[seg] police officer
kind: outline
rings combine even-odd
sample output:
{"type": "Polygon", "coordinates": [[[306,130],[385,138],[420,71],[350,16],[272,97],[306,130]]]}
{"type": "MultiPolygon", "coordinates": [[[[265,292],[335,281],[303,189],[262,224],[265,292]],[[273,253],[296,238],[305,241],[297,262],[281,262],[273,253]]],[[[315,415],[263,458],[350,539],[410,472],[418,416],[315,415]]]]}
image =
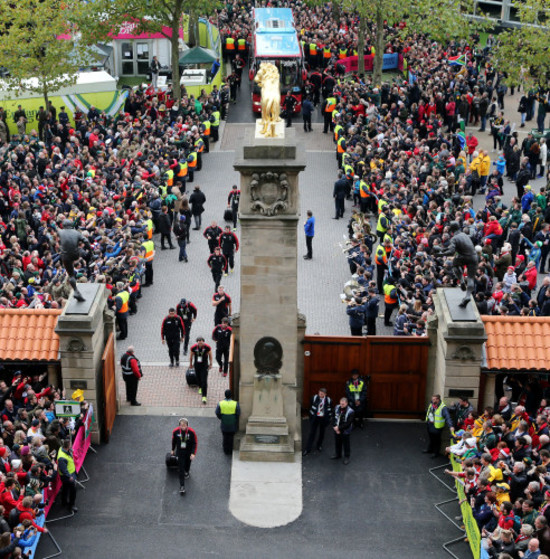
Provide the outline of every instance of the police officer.
{"type": "Polygon", "coordinates": [[[229,455],[233,452],[234,435],[238,429],[238,425],[240,413],[240,407],[238,402],[232,399],[232,394],[230,390],[225,390],[225,399],[219,402],[215,411],[216,415],[221,422],[220,426],[221,428],[223,439],[223,448],[224,454],[229,455]]]}
{"type": "Polygon", "coordinates": [[[356,425],[362,428],[363,424],[363,420],[366,408],[367,394],[367,383],[360,375],[358,369],[353,369],[351,372],[351,378],[346,383],[346,396],[350,405],[354,411],[354,421],[356,425]]]}
{"type": "Polygon", "coordinates": [[[383,240],[386,233],[390,227],[391,223],[391,209],[386,203],[383,207],[382,211],[379,216],[377,224],[376,232],[381,244],[383,240]]]}
{"type": "Polygon", "coordinates": [[[145,260],[145,282],[143,287],[147,287],[153,284],[153,262],[155,254],[155,247],[154,242],[151,238],[147,240],[143,241],[141,245],[145,260]]]}
{"type": "Polygon", "coordinates": [[[343,218],[345,209],[345,199],[349,191],[348,181],[344,178],[343,173],[340,169],[338,172],[338,180],[334,184],[333,192],[333,196],[335,201],[335,216],[333,219],[343,218]]]}
{"type": "Polygon", "coordinates": [[[227,269],[227,261],[225,257],[221,253],[221,249],[219,246],[215,248],[214,253],[209,256],[207,262],[211,270],[212,276],[215,284],[215,288],[218,289],[222,278],[222,274],[226,273],[227,269]]]}
{"type": "Polygon", "coordinates": [[[399,303],[395,279],[390,275],[384,283],[383,288],[385,306],[384,319],[384,325],[388,327],[393,325],[390,320],[393,310],[397,308],[399,303]]]}
{"type": "Polygon", "coordinates": [[[223,376],[226,377],[228,372],[229,362],[229,355],[232,332],[232,328],[229,326],[229,322],[226,316],[214,329],[212,333],[212,338],[216,343],[216,359],[221,373],[223,370],[223,376]]]}
{"type": "Polygon", "coordinates": [[[236,231],[237,225],[239,204],[240,198],[241,193],[237,186],[238,185],[233,185],[231,190],[228,196],[228,206],[231,208],[233,216],[233,231],[236,231]]]}
{"type": "Polygon", "coordinates": [[[62,445],[59,449],[57,455],[57,463],[58,471],[62,484],[61,499],[62,505],[66,507],[73,512],[79,511],[75,505],[76,495],[76,479],[77,477],[73,454],[71,447],[71,443],[70,439],[64,439],[62,445]]]}
{"type": "MultiPolygon", "coordinates": [[[[231,227],[228,225],[226,225],[224,230],[219,237],[219,245],[222,251],[223,255],[226,259],[229,270],[232,273],[234,269],[234,258],[235,252],[239,251],[239,242],[237,237],[235,233],[231,231],[231,227]]],[[[226,269],[225,275],[227,275],[227,267],[226,269]]]]}
{"type": "Polygon", "coordinates": [[[189,427],[189,421],[185,418],[180,418],[178,427],[172,431],[172,447],[171,454],[177,456],[178,460],[180,488],[180,494],[185,496],[185,480],[190,477],[190,472],[191,462],[196,458],[197,444],[197,436],[194,430],[189,427]]]}
{"type": "Polygon", "coordinates": [[[134,353],[134,346],[129,346],[127,350],[123,355],[121,359],[121,365],[123,378],[126,388],[126,401],[130,402],[131,406],[142,406],[136,399],[137,395],[138,384],[143,375],[140,363],[134,353]]]}
{"type": "Polygon", "coordinates": [[[211,225],[204,230],[203,235],[207,239],[210,252],[210,254],[213,254],[216,247],[220,245],[219,240],[220,236],[224,231],[218,226],[216,221],[212,221],[211,225]]]}
{"type": "Polygon", "coordinates": [[[433,458],[438,457],[440,452],[442,434],[446,423],[453,435],[455,433],[449,411],[444,402],[439,394],[432,395],[432,397],[426,413],[426,419],[429,442],[428,447],[422,452],[427,453],[431,453],[433,458]]]}
{"type": "Polygon", "coordinates": [[[319,452],[321,452],[326,426],[329,425],[332,419],[333,408],[332,401],[327,395],[327,388],[320,388],[317,394],[312,397],[309,412],[309,426],[310,424],[308,439],[303,454],[305,456],[311,452],[317,431],[319,428],[319,434],[316,447],[319,452]]]}
{"type": "Polygon", "coordinates": [[[197,309],[195,305],[191,302],[183,298],[182,298],[176,308],[176,311],[183,321],[184,325],[185,336],[183,352],[183,355],[186,356],[188,351],[191,327],[193,322],[197,319],[197,309]]]}
{"type": "Polygon", "coordinates": [[[199,336],[196,341],[198,342],[192,346],[190,350],[191,354],[190,367],[195,369],[199,383],[199,395],[202,395],[202,403],[207,404],[208,371],[212,366],[212,354],[211,347],[205,343],[203,336],[199,336]]]}
{"type": "Polygon", "coordinates": [[[353,420],[354,412],[348,404],[347,398],[340,398],[340,404],[336,406],[333,421],[333,427],[335,438],[335,454],[330,458],[334,460],[342,458],[342,447],[344,452],[344,466],[350,463],[350,436],[353,426],[353,420]]]}
{"type": "Polygon", "coordinates": [[[169,367],[179,367],[179,357],[180,343],[184,341],[185,331],[183,321],[181,317],[176,314],[176,308],[169,308],[169,314],[163,320],[161,328],[161,333],[162,345],[167,343],[170,361],[169,367]]]}
{"type": "Polygon", "coordinates": [[[336,108],[337,103],[337,99],[331,93],[324,101],[322,105],[322,111],[324,119],[324,124],[323,133],[328,133],[329,129],[333,132],[334,125],[332,117],[332,114],[336,108]]]}

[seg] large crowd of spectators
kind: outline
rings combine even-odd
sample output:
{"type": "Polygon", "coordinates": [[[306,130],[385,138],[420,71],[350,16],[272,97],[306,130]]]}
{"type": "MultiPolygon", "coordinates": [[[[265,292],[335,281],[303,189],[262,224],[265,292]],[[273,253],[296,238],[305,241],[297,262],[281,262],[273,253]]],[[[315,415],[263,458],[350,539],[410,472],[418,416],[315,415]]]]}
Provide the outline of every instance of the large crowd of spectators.
{"type": "Polygon", "coordinates": [[[455,442],[446,451],[452,453],[461,466],[459,471],[445,471],[456,478],[464,487],[466,501],[471,505],[474,517],[483,538],[482,543],[490,557],[504,559],[550,557],[550,476],[548,470],[550,462],[550,439],[547,391],[534,382],[529,382],[521,392],[520,403],[514,406],[507,397],[502,396],[496,409],[486,407],[482,415],[475,413],[467,399],[460,400],[454,407],[455,442]]]}
{"type": "Polygon", "coordinates": [[[64,440],[74,437],[78,429],[82,427],[88,404],[82,400],[81,415],[73,419],[56,417],[54,401],[62,399],[63,394],[52,386],[47,384],[47,374],[27,375],[16,371],[11,382],[0,381],[0,417],[1,421],[0,448],[0,557],[14,559],[27,556],[28,548],[32,547],[41,533],[47,532],[42,520],[46,503],[43,498],[43,491],[54,483],[58,471],[57,454],[64,440]]]}
{"type": "Polygon", "coordinates": [[[5,124],[3,142],[0,138],[0,308],[60,308],[71,292],[61,261],[58,231],[67,219],[88,238],[91,247],[81,246],[81,257],[75,263],[77,281],[106,283],[114,295],[121,290],[138,284],[145,264],[143,243],[152,235],[151,226],[157,226],[163,206],[167,206],[170,218],[186,196],[187,187],[195,178],[211,140],[217,140],[217,127],[212,125],[227,105],[225,88],[195,97],[184,92],[180,102],[174,101],[170,85],[167,90],[137,88],[130,92],[122,112],[113,118],[92,107],[87,114],[77,114],[74,127],[70,124],[62,106],[59,111],[51,105],[40,131],[29,129],[23,134],[7,134],[6,114],[0,110],[0,118],[5,124]]]}

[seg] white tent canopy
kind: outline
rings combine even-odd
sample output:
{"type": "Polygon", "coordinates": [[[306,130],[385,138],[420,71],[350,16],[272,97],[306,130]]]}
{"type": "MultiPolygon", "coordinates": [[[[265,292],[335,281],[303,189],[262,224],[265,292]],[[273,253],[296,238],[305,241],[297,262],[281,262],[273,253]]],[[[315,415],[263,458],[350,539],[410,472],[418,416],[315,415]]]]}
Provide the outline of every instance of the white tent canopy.
{"type": "MultiPolygon", "coordinates": [[[[96,72],[83,72],[78,74],[76,83],[70,86],[62,87],[56,91],[49,92],[49,95],[58,96],[73,94],[93,93],[102,92],[116,91],[117,87],[117,80],[105,71],[98,71],[96,72]]],[[[9,88],[7,84],[4,80],[0,80],[0,100],[12,99],[15,97],[19,99],[38,98],[41,94],[26,90],[19,92],[12,88],[9,88]]],[[[27,81],[35,87],[38,83],[38,78],[32,78],[27,81]]]]}

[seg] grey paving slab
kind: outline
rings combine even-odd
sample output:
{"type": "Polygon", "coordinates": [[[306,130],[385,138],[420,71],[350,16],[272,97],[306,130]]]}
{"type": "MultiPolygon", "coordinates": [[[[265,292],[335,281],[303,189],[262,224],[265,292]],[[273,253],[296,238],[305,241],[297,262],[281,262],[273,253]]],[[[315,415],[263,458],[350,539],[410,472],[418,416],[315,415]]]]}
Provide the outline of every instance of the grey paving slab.
{"type": "MultiPolygon", "coordinates": [[[[97,448],[99,454],[87,456],[85,465],[90,478],[86,491],[79,490],[77,496],[78,513],[73,518],[52,524],[50,528],[63,551],[63,557],[85,559],[125,557],[135,559],[225,556],[231,559],[284,558],[311,558],[342,556],[365,559],[404,557],[408,559],[440,559],[446,556],[441,544],[459,535],[458,531],[434,509],[433,504],[449,498],[451,494],[428,473],[428,468],[442,463],[419,453],[425,442],[425,425],[414,423],[369,423],[366,430],[352,433],[352,460],[349,466],[328,459],[332,449],[332,438],[328,433],[324,451],[307,456],[303,463],[303,512],[296,521],[284,527],[267,530],[246,526],[233,518],[228,508],[231,460],[223,454],[218,420],[206,418],[192,418],[191,424],[198,434],[198,454],[192,466],[185,497],[179,496],[177,473],[165,470],[164,459],[176,419],[168,417],[118,416],[110,443],[97,448]]],[[[48,538],[42,537],[36,557],[43,557],[54,552],[48,538]]],[[[454,516],[459,510],[450,504],[447,513],[454,516]]],[[[53,517],[60,512],[56,504],[52,512],[53,517]]],[[[469,557],[465,546],[461,558],[469,557]]]]}

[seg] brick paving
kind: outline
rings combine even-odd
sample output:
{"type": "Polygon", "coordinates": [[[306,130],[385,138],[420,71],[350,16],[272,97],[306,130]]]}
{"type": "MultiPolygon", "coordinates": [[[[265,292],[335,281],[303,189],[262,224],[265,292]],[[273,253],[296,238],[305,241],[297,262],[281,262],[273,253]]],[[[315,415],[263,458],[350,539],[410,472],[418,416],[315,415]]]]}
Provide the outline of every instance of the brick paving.
{"type": "MultiPolygon", "coordinates": [[[[316,219],[316,233],[313,245],[313,261],[304,261],[300,256],[306,252],[304,234],[298,235],[298,302],[300,311],[307,317],[307,334],[349,335],[348,321],[339,296],[346,281],[350,279],[349,269],[341,248],[347,231],[347,218],[350,214],[351,202],[346,201],[346,219],[332,220],[334,213],[332,190],[337,171],[331,134],[322,135],[322,124],[314,123],[312,133],[304,133],[299,118],[295,118],[293,125],[299,142],[303,142],[306,148],[307,167],[300,177],[301,215],[299,227],[303,228],[305,211],[311,209],[316,219]]],[[[169,369],[167,350],[160,342],[160,325],[170,306],[175,306],[183,296],[190,300],[198,307],[198,317],[192,328],[191,339],[202,334],[209,342],[213,325],[213,309],[210,301],[215,288],[206,262],[209,253],[206,241],[200,231],[192,231],[188,248],[189,264],[178,263],[176,250],[161,251],[158,245],[154,264],[155,276],[154,286],[144,289],[137,316],[130,317],[128,345],[134,345],[138,356],[144,364],[146,376],[140,387],[140,401],[151,406],[164,405],[201,406],[198,396],[188,389],[182,374],[187,363],[182,360],[182,369],[169,369]]],[[[254,117],[247,112],[249,123],[228,122],[222,123],[220,142],[212,145],[211,153],[205,155],[202,172],[196,173],[195,184],[201,185],[207,199],[203,216],[203,229],[215,219],[221,226],[228,193],[232,184],[239,184],[239,175],[234,170],[235,148],[242,143],[247,125],[251,127],[254,117]]],[[[239,311],[240,259],[237,253],[235,273],[221,280],[233,300],[233,312],[239,311]]],[[[213,406],[227,385],[227,380],[215,375],[209,406],[213,406]]],[[[514,97],[506,96],[506,117],[517,122],[519,114],[515,112],[519,98],[517,92],[514,97]]],[[[478,136],[480,147],[488,149],[493,161],[497,154],[492,152],[492,137],[487,133],[478,133],[476,128],[467,127],[478,136]]],[[[515,185],[505,179],[505,201],[509,201],[515,190],[515,185]]],[[[377,322],[377,334],[392,335],[392,329],[384,327],[380,318],[377,322]]],[[[534,123],[528,123],[527,127],[520,130],[520,142],[534,123]]],[[[544,182],[540,179],[530,182],[536,192],[544,182]]],[[[475,207],[484,207],[483,196],[476,196],[475,207]]],[[[119,342],[119,354],[125,349],[126,342],[119,342]]],[[[379,306],[383,312],[383,301],[379,306]]]]}
{"type": "MultiPolygon", "coordinates": [[[[172,369],[167,366],[154,366],[146,365],[142,367],[144,375],[139,384],[137,399],[146,407],[179,407],[194,408],[198,407],[207,408],[215,408],[218,402],[224,398],[224,392],[228,386],[228,380],[219,371],[217,365],[211,369],[208,376],[208,401],[206,405],[202,404],[201,397],[198,393],[198,387],[189,387],[185,379],[186,366],[172,369]]],[[[125,389],[124,382],[119,376],[118,387],[122,408],[131,407],[129,403],[125,402],[125,389]]]]}

